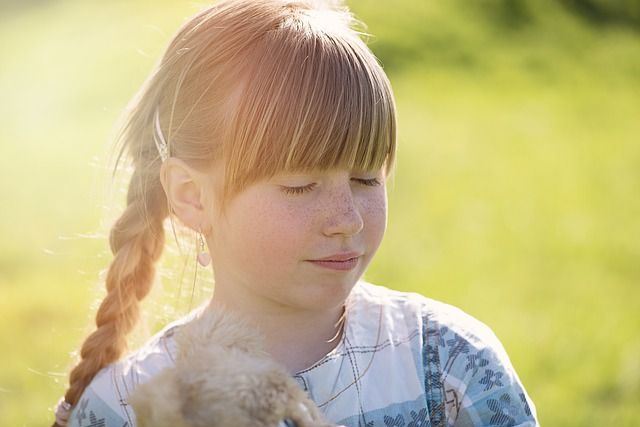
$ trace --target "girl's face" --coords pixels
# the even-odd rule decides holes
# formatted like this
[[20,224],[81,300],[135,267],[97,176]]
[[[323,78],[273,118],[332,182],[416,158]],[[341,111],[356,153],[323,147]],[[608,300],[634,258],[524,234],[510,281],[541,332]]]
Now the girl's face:
[[[380,170],[358,173],[342,170],[335,170],[304,174],[280,174],[270,179],[254,183],[231,200],[225,216],[211,213],[211,232],[208,239],[215,275],[215,296],[231,303],[241,302],[248,309],[268,308],[303,310],[321,310],[339,307],[370,262],[382,240],[387,225],[387,198],[384,171]],[[352,251],[360,255],[351,270],[338,270],[323,267],[309,261]]]

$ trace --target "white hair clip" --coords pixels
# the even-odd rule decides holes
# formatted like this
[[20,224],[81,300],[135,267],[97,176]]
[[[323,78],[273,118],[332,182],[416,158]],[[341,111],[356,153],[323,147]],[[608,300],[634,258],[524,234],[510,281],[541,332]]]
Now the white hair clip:
[[167,144],[163,136],[162,131],[160,126],[159,113],[159,108],[156,108],[154,116],[154,125],[155,129],[154,136],[154,141],[162,161],[163,163],[169,156],[169,149]]

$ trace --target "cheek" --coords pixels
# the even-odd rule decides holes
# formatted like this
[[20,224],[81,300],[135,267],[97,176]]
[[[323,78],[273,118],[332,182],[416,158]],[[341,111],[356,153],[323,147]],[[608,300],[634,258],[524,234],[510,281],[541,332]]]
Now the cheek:
[[301,256],[302,243],[304,239],[304,231],[309,229],[308,217],[291,208],[266,204],[254,207],[252,212],[247,211],[243,220],[244,228],[241,237],[244,241],[244,246],[248,247],[250,254],[254,257],[253,261],[262,260],[261,264],[267,267],[272,266],[276,260],[290,259],[297,254]]
[[373,196],[364,199],[362,205],[362,210],[366,228],[368,229],[368,233],[381,238],[386,229],[387,221],[387,200],[386,191],[381,191]]

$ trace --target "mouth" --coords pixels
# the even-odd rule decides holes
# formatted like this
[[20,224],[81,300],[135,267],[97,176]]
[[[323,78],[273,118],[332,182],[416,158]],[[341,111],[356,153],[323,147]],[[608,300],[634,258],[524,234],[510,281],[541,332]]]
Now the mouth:
[[362,257],[363,253],[352,251],[348,252],[344,252],[338,253],[321,258],[312,260],[310,261],[333,261],[331,262],[348,261],[357,258]]
[[313,264],[322,268],[330,269],[334,270],[343,271],[347,271],[351,270],[356,267],[359,261],[360,257],[355,257],[345,260],[308,260]]

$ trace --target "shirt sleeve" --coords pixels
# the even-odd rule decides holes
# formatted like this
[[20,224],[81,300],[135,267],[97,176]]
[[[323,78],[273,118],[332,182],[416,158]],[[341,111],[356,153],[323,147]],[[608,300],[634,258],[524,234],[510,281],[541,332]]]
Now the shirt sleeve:
[[118,414],[102,399],[94,391],[90,385],[83,393],[80,399],[73,409],[68,423],[68,427],[134,427],[130,422]]
[[459,427],[496,426],[523,427],[539,427],[533,402],[528,396],[501,343],[492,331],[484,324],[457,309],[451,308],[450,312],[443,316],[439,315],[433,319],[426,318],[429,339],[424,341],[428,348],[424,355],[433,359],[424,365],[432,372],[426,372],[429,380],[426,384],[435,390],[426,391],[428,395],[435,396],[430,406],[437,407],[438,397],[444,402],[443,421],[440,425]]

